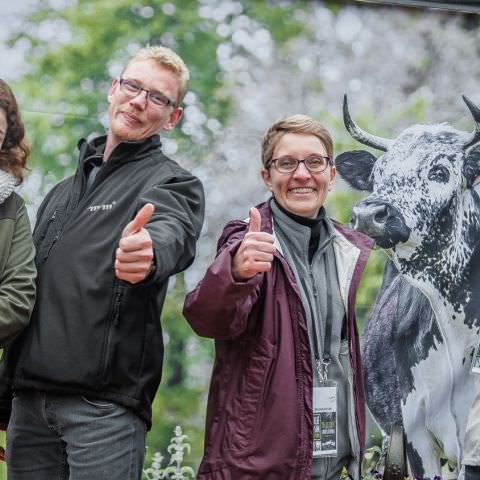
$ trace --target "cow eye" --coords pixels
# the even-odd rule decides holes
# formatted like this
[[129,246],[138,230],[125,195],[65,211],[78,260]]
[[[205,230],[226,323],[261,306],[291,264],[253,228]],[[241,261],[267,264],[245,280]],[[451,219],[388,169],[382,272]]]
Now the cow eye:
[[441,183],[446,183],[449,181],[450,173],[446,167],[439,165],[438,165],[431,168],[428,174],[428,178],[429,180]]

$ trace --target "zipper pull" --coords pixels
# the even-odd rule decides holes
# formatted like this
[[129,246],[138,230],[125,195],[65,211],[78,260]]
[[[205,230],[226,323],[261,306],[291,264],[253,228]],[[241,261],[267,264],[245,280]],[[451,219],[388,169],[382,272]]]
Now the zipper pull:
[[118,290],[115,297],[114,311],[114,315],[113,324],[118,326],[119,322],[120,312],[121,303],[123,295],[123,290]]
[[57,241],[59,238],[59,233],[58,231],[50,244],[46,253],[43,259],[46,261],[54,245]]
[[310,272],[310,276],[312,287],[314,297],[316,298],[318,297],[318,293],[316,284],[312,270],[310,268],[309,274]]

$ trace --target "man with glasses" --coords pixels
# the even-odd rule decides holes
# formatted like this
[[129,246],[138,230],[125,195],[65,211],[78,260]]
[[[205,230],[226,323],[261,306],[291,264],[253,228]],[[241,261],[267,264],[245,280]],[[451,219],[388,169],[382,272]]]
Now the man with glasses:
[[373,242],[365,236],[340,225],[325,216],[324,202],[333,185],[336,172],[333,160],[333,143],[329,132],[315,120],[303,115],[294,115],[276,122],[265,134],[262,147],[262,179],[272,194],[271,199],[251,209],[249,221],[232,221],[226,226],[220,239],[216,258],[204,277],[186,299],[183,313],[197,334],[216,339],[216,356],[208,402],[204,456],[197,475],[198,480],[232,479],[268,480],[339,479],[344,467],[356,479],[360,479],[360,467],[365,439],[365,412],[359,344],[354,307],[356,290]]
[[38,285],[37,302],[29,328],[10,349],[7,356],[8,373],[15,392],[7,435],[7,453],[8,475],[10,480],[124,480],[141,478],[146,432],[151,426],[152,404],[161,377],[163,350],[160,316],[170,276],[187,268],[193,260],[204,213],[203,189],[199,180],[162,153],[159,131],[173,129],[182,115],[181,102],[186,92],[189,73],[183,61],[170,49],[150,46],[138,52],[111,86],[108,94],[110,126],[107,135],[79,142],[79,164],[76,174],[60,183],[49,193],[39,209],[34,236],[37,251]]

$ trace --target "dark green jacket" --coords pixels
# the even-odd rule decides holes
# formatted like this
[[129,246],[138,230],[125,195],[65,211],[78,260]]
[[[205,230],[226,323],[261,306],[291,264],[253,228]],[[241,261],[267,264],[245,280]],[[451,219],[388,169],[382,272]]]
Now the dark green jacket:
[[36,270],[34,260],[35,253],[31,235],[31,230],[24,202],[16,193],[12,193],[0,206],[0,348],[12,341],[29,322],[35,299],[35,286]]

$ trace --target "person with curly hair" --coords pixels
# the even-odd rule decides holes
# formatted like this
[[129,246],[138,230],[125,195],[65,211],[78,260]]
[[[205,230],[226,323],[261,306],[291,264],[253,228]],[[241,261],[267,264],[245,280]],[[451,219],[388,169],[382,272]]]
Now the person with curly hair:
[[24,203],[20,196],[14,190],[15,186],[21,183],[24,177],[27,158],[30,152],[25,140],[25,131],[15,97],[6,82],[0,79],[0,347],[4,347],[12,341],[29,322],[35,299],[35,284],[36,272],[34,260],[34,250],[29,221]]
[[[29,322],[35,299],[36,290],[35,286],[36,270],[34,259],[35,253],[30,226],[24,202],[20,196],[14,191],[15,187],[23,181],[27,158],[30,152],[25,140],[25,131],[14,94],[4,80],[0,79],[0,349],[9,346],[13,340]],[[6,430],[11,408],[12,392],[7,376],[0,383],[0,430]],[[3,358],[0,364],[0,372],[6,370]],[[4,449],[0,446],[0,459],[4,460]]]

